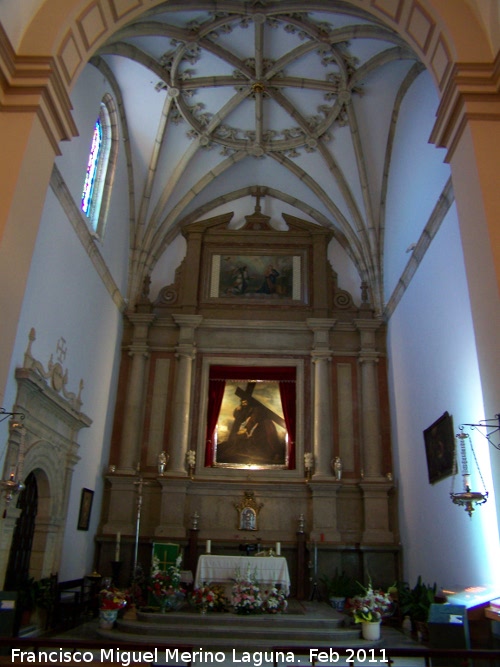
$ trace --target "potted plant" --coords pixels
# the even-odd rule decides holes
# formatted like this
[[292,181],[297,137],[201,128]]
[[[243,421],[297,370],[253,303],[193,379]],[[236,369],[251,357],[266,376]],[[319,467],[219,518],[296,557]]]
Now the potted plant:
[[362,630],[362,635],[364,639],[375,640],[380,638],[380,625],[383,617],[389,616],[393,608],[393,600],[389,592],[385,592],[380,589],[373,589],[371,581],[370,581],[363,594],[354,597],[351,601],[351,609],[355,624],[360,622]]
[[222,585],[214,584],[207,585],[205,582],[202,586],[195,588],[191,595],[190,600],[191,604],[200,610],[201,613],[203,614],[209,611],[221,612],[226,611],[229,602],[224,593],[224,588]]
[[427,624],[429,612],[431,604],[435,602],[437,587],[435,582],[432,586],[423,582],[420,574],[415,585],[412,589],[407,582],[398,582],[397,586],[400,615],[403,619],[408,616],[411,620],[412,634],[419,634],[424,642],[428,637],[428,629]]
[[180,582],[181,576],[180,570],[181,556],[178,557],[175,565],[168,566],[166,570],[159,570],[159,560],[155,555],[153,562],[148,589],[154,601],[159,607],[162,614],[167,611],[179,609],[184,603],[185,594]]
[[122,591],[113,587],[109,587],[100,591],[99,596],[99,626],[103,629],[110,629],[113,627],[118,615],[119,611],[124,608],[127,603],[126,598],[126,594]]
[[241,615],[262,613],[263,609],[263,601],[258,584],[254,575],[250,573],[250,568],[248,568],[246,575],[242,576],[238,574],[236,577],[235,583],[232,589],[232,604],[235,612]]
[[264,592],[265,600],[264,598],[263,609],[266,613],[276,614],[284,612],[287,610],[288,605],[286,597],[279,589],[274,586],[269,592],[267,591]]
[[320,578],[320,582],[323,584],[327,596],[333,608],[339,611],[343,611],[345,606],[346,599],[353,597],[359,592],[359,584],[344,572],[340,573],[340,575],[337,569],[332,577],[324,575]]

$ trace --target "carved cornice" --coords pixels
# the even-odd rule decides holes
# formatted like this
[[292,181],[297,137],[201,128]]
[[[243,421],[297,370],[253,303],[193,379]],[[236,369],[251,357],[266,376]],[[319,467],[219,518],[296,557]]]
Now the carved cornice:
[[25,56],[16,54],[1,23],[0,26],[0,112],[29,112],[36,113],[42,124],[56,155],[60,153],[58,146],[61,141],[70,139],[78,134],[77,128],[71,114],[72,109],[70,99],[54,58],[49,56]]
[[470,120],[491,120],[500,121],[500,52],[494,61],[489,63],[456,63],[443,93],[437,113],[437,119],[429,140],[439,147],[447,148],[447,161],[449,162],[464,130]]

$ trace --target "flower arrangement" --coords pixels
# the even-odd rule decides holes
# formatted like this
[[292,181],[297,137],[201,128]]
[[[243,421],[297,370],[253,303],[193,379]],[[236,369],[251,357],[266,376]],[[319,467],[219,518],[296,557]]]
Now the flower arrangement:
[[115,610],[120,610],[126,606],[127,602],[125,593],[113,587],[109,587],[101,590],[99,594],[99,608],[104,611]]
[[266,596],[263,605],[263,609],[265,612],[274,614],[279,613],[286,611],[288,604],[285,595],[279,590],[274,586],[269,592],[265,592]]
[[364,589],[364,594],[356,596],[351,599],[351,607],[353,616],[355,623],[370,622],[376,622],[381,620],[385,616],[389,615],[392,607],[392,599],[390,593],[386,593],[379,589],[373,589],[371,581],[370,581],[367,588]]
[[260,590],[257,584],[255,574],[250,573],[250,567],[244,577],[237,576],[232,591],[232,604],[237,614],[256,614],[263,612],[263,600],[260,593]]
[[226,610],[229,602],[224,593],[224,587],[220,585],[207,585],[205,582],[204,585],[197,588],[193,591],[190,599],[192,604],[204,611],[214,611],[221,612]]
[[153,560],[149,582],[148,589],[163,612],[167,608],[172,608],[176,606],[179,597],[183,596],[184,592],[181,588],[180,582],[181,576],[180,570],[181,556],[178,557],[175,565],[169,566],[164,570],[159,570],[159,559],[155,556]]

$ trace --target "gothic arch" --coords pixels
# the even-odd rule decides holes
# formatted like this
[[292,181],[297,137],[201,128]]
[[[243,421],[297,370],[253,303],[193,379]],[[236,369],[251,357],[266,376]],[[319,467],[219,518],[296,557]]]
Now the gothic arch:
[[[441,0],[402,0],[392,3],[385,3],[378,0],[350,0],[353,6],[371,14],[398,32],[412,47],[432,74],[441,91],[455,61],[487,61],[492,59],[489,37],[479,19],[469,4],[463,0],[455,0],[452,7]],[[74,0],[68,3],[61,0],[46,0],[26,29],[20,44],[20,54],[43,53],[54,55],[66,86],[71,87],[94,51],[115,31],[147,10],[161,4],[162,0],[149,0],[121,3],[116,0]],[[293,11],[296,2],[291,1],[280,6],[281,11]],[[320,9],[325,3],[313,2],[310,9]],[[199,2],[200,7],[210,6],[214,3]]]

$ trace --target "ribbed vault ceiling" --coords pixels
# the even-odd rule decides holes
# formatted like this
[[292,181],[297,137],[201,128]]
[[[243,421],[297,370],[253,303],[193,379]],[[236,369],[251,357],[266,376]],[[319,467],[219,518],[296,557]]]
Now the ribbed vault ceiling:
[[257,186],[263,195],[276,198],[297,209],[296,213],[330,227],[369,288],[374,306],[381,312],[383,296],[382,276],[384,232],[384,207],[391,164],[391,148],[403,96],[423,68],[414,54],[396,33],[346,2],[166,2],[114,34],[91,61],[111,81],[120,111],[129,165],[132,215],[131,230],[132,268],[129,297],[133,301],[146,274],[150,273],[181,227],[202,216],[208,217],[219,205],[255,193]]

